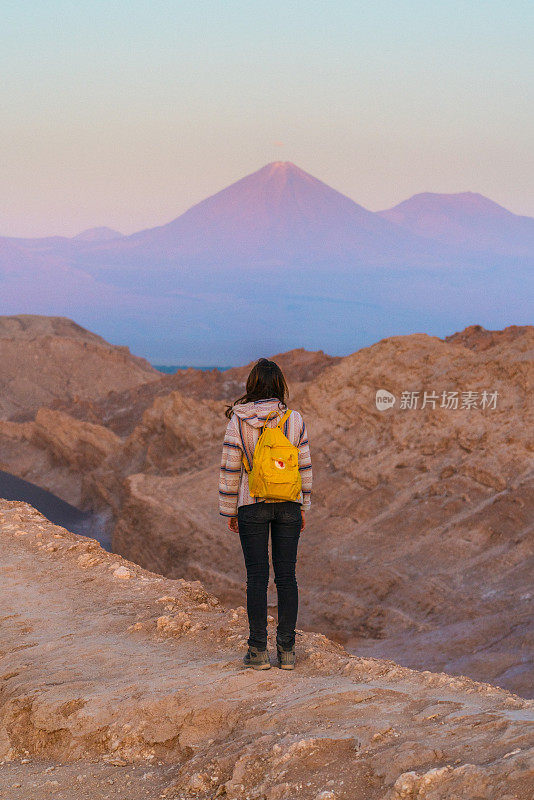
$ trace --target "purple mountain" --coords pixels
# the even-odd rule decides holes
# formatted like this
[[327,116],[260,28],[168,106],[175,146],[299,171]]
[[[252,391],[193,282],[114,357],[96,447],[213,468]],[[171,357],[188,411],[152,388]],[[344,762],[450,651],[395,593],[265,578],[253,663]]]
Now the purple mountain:
[[213,263],[240,262],[262,265],[289,264],[295,259],[300,263],[335,259],[363,261],[367,263],[387,263],[410,260],[431,260],[443,252],[443,248],[409,232],[368,210],[290,162],[273,162],[199,203],[168,224],[142,231],[103,246],[108,253],[163,253],[178,260]]
[[491,200],[477,193],[465,192],[453,194],[421,193],[417,194],[388,210],[377,212],[382,218],[401,226],[411,233],[450,245],[464,248],[468,250],[490,252],[503,255],[526,256],[534,256],[534,219],[514,214]]

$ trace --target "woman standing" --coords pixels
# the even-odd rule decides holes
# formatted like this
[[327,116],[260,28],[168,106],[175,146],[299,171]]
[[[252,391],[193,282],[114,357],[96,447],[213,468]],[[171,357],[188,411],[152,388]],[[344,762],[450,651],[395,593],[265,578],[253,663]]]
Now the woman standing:
[[268,541],[270,529],[272,545],[272,557],[278,597],[278,617],[276,641],[278,665],[283,669],[293,669],[295,665],[295,630],[298,608],[298,590],[295,571],[300,533],[305,527],[305,512],[311,505],[312,471],[308,438],[305,424],[300,413],[294,410],[287,416],[281,428],[284,434],[298,450],[298,466],[301,478],[301,490],[296,500],[268,500],[250,495],[248,475],[242,464],[246,458],[248,469],[252,468],[254,450],[264,425],[272,427],[278,424],[288,409],[286,403],[288,392],[287,383],[280,368],[275,362],[262,358],[253,367],[247,379],[245,394],[225,411],[228,421],[224,438],[219,483],[219,510],[221,515],[228,517],[228,529],[239,534],[247,573],[247,609],[249,624],[248,651],[243,660],[246,665],[258,669],[269,669],[270,664],[267,648],[267,590],[269,579]]

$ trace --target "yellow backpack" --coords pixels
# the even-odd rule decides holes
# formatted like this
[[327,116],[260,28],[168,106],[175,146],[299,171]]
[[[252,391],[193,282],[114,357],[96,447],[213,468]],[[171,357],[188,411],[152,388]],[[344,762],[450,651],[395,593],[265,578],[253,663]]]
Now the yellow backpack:
[[254,450],[252,469],[249,469],[245,456],[243,456],[243,463],[248,474],[250,495],[255,497],[259,497],[266,500],[276,500],[295,501],[299,496],[301,489],[301,477],[298,467],[298,450],[283,433],[281,427],[292,411],[288,409],[275,427],[268,427],[267,423],[271,414],[276,414],[276,411],[270,412],[266,420],[261,434]]

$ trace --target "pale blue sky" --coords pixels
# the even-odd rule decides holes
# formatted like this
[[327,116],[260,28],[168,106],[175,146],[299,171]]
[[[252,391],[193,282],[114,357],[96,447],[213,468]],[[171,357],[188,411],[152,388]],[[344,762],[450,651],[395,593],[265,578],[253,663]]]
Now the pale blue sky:
[[85,227],[107,224],[126,233],[168,221],[196,202],[272,160],[289,160],[373,210],[390,206],[419,191],[479,191],[516,212],[534,216],[534,3],[525,0],[354,2],[250,2],[202,0],[174,2],[68,2],[5,2],[0,11],[0,48],[2,124],[0,130],[0,235],[74,234]]

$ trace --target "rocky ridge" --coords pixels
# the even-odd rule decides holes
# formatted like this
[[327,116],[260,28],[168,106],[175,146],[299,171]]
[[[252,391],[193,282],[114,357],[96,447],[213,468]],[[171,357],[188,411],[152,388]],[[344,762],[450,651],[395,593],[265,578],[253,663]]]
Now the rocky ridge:
[[[94,541],[76,536],[52,524],[25,503],[0,501],[1,599],[0,790],[5,798],[59,796],[65,800],[104,796],[150,797],[185,798],[243,800],[283,800],[288,797],[309,800],[438,800],[475,797],[479,800],[530,800],[534,789],[532,720],[534,703],[492,686],[461,677],[405,669],[390,661],[355,657],[321,634],[301,631],[297,643],[298,669],[290,673],[274,669],[262,674],[242,668],[240,660],[247,632],[244,608],[226,609],[198,582],[164,579],[101,549]],[[269,623],[272,646],[273,619]]]
[[[225,369],[200,370],[192,367],[181,369],[172,374],[161,374],[158,380],[120,391],[111,391],[103,398],[97,400],[73,403],[70,399],[55,399],[50,408],[63,411],[82,420],[104,425],[123,437],[129,435],[141,420],[143,414],[157,399],[175,391],[200,400],[209,399],[230,402],[243,394],[247,377],[255,361],[244,366]],[[271,356],[281,367],[292,388],[313,379],[328,367],[340,361],[341,357],[330,356],[321,351],[309,351],[298,348],[293,350]]]
[[130,388],[158,377],[159,373],[145,359],[132,355],[128,347],[109,344],[106,340],[78,325],[68,318],[26,314],[0,317],[0,353],[2,368],[0,379],[0,419],[22,421],[32,419],[39,407],[51,404],[55,398],[68,399],[73,403],[105,396],[109,391]]

